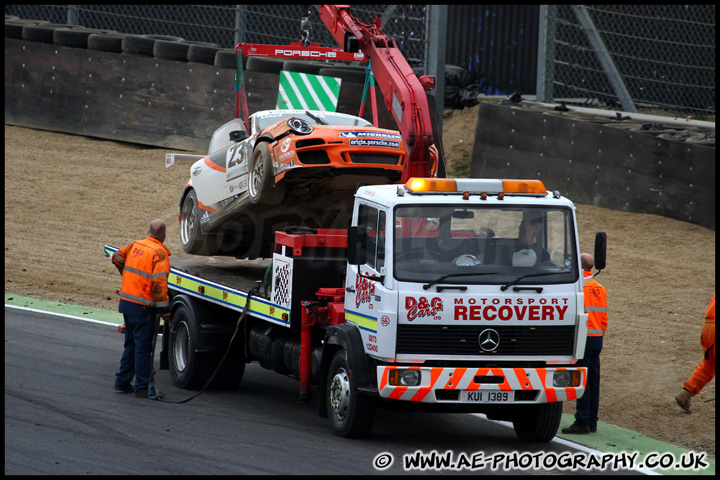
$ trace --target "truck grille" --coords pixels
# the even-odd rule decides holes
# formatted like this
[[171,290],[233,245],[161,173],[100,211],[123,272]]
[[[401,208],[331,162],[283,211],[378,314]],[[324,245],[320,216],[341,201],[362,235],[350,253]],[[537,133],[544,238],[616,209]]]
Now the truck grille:
[[[446,326],[424,325],[399,325],[397,336],[397,354],[448,355],[485,355],[489,356],[502,355],[573,355],[575,326],[546,326],[540,327],[518,326]],[[480,348],[478,340],[480,333],[490,327],[499,334],[499,345],[495,350],[488,352]]]

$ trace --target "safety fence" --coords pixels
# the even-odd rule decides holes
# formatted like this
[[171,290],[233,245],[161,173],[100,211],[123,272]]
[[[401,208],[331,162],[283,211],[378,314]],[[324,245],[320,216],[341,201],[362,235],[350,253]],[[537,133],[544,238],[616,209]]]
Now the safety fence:
[[540,35],[537,96],[540,101],[564,100],[596,107],[622,108],[626,112],[642,111],[675,116],[680,112],[704,120],[715,115],[715,5],[700,5],[643,4],[639,5],[547,5],[540,8]]
[[[461,66],[468,71],[468,84],[475,84],[477,92],[495,95],[510,95],[519,91],[524,95],[536,94],[540,101],[559,101],[586,106],[673,116],[690,115],[702,120],[715,120],[715,6],[655,4],[629,5],[536,5],[518,6],[484,5],[449,5],[439,41],[431,36],[432,5],[405,4],[401,5],[352,5],[351,12],[363,24],[380,18],[385,34],[395,38],[409,64],[429,74],[428,60],[439,54],[449,64]],[[314,7],[290,5],[37,5],[5,5],[5,14],[21,18],[143,35],[164,35],[231,48],[240,43],[288,44],[305,38],[325,46],[337,46]]]
[[[81,25],[88,28],[113,30],[121,33],[177,36],[189,41],[212,43],[224,48],[230,48],[241,42],[248,43],[286,44],[301,40],[309,28],[309,41],[332,47],[339,46],[323,24],[315,7],[296,5],[131,5],[5,5],[5,14],[21,18],[47,21],[60,24]],[[423,63],[425,47],[425,26],[427,5],[352,6],[351,12],[359,21],[370,24],[374,17],[381,18],[384,32],[395,37],[406,58],[411,65],[419,65]]]

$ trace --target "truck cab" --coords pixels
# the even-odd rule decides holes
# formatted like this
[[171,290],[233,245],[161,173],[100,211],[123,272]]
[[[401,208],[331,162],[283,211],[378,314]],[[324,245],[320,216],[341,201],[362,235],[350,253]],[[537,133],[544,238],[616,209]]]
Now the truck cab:
[[549,192],[539,180],[458,179],[411,178],[405,185],[362,186],[357,192],[352,226],[348,233],[348,264],[345,282],[345,321],[359,329],[365,354],[370,357],[378,395],[384,403],[426,404],[440,410],[485,412],[488,417],[513,421],[520,438],[547,441],[556,433],[564,400],[573,400],[584,394],[586,369],[571,367],[584,353],[587,318],[584,308],[579,246],[574,207],[570,200]]

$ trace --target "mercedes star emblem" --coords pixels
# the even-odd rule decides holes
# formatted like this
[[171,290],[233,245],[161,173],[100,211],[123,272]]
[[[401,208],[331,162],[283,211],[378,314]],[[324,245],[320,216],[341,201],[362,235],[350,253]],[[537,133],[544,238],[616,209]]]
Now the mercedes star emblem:
[[482,350],[488,352],[496,350],[499,345],[500,339],[499,334],[493,329],[485,329],[479,334],[478,341],[479,345]]

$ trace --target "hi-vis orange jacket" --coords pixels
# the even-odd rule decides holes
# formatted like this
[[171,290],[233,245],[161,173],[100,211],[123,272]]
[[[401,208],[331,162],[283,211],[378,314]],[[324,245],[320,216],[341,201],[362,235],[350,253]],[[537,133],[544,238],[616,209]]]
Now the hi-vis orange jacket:
[[[587,336],[603,336],[607,328],[608,321],[607,306],[607,293],[604,287],[593,279],[585,281],[583,289],[584,292],[585,310],[588,314],[588,327]],[[584,277],[592,276],[591,272],[584,271]]]
[[160,241],[151,237],[135,242],[117,251],[111,259],[122,275],[122,290],[120,294],[122,299],[146,306],[164,309],[169,307],[169,299],[167,283],[170,270],[169,251]]

